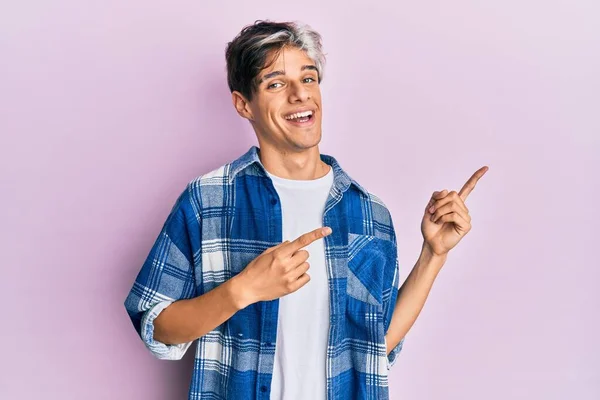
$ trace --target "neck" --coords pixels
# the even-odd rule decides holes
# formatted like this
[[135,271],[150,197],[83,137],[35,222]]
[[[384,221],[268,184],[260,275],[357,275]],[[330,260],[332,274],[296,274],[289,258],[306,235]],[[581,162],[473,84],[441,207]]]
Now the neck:
[[267,171],[272,174],[286,179],[303,180],[311,180],[320,178],[326,175],[329,171],[330,166],[323,162],[320,158],[320,152],[317,145],[309,148],[296,151],[292,151],[287,149],[275,148],[265,144],[261,144],[259,154],[261,162]]

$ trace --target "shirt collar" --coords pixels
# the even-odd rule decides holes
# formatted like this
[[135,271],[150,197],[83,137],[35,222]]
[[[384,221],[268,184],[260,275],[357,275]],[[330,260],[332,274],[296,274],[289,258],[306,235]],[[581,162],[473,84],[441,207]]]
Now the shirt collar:
[[[346,191],[351,184],[355,186],[359,190],[368,196],[368,191],[359,184],[344,171],[334,157],[330,155],[321,153],[320,156],[321,160],[332,167],[334,175],[334,181],[333,185],[342,193]],[[229,182],[230,184],[238,173],[256,162],[264,172],[265,169],[259,157],[259,148],[253,145],[247,152],[231,163],[231,171],[229,175]]]

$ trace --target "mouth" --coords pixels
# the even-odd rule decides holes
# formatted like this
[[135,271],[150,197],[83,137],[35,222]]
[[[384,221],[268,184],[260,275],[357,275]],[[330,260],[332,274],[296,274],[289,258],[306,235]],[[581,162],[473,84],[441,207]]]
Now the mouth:
[[286,115],[283,117],[287,122],[295,126],[299,126],[304,127],[312,125],[314,123],[315,111],[313,110],[308,110],[294,113]]

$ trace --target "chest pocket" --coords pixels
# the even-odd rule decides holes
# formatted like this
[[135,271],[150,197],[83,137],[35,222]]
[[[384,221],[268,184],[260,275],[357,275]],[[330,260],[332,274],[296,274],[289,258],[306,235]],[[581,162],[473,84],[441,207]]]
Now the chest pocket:
[[384,278],[386,270],[390,268],[390,248],[391,244],[385,240],[371,235],[348,233],[348,257],[347,286],[346,290],[348,296],[357,300],[374,305],[381,305],[385,286]]

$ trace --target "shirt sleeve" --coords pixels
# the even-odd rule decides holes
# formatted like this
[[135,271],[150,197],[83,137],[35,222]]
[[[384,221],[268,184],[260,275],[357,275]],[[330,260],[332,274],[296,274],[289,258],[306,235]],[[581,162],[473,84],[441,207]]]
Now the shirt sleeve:
[[188,186],[176,201],[148,255],[142,266],[124,303],[127,312],[138,334],[148,349],[159,359],[177,360],[182,358],[192,342],[175,345],[166,344],[154,339],[154,321],[163,310],[177,300],[191,298],[198,295],[194,276],[194,264],[192,242],[199,242],[191,237],[199,234],[198,220],[191,206]]
[[[387,285],[385,288],[383,302],[384,326],[385,332],[387,333],[394,311],[399,290],[399,282],[400,278],[399,269],[399,262],[396,237],[392,220],[390,215],[390,222],[392,242],[393,243],[392,250],[393,254],[391,256],[394,261],[390,270],[386,271],[386,276],[391,278],[386,279]],[[402,349],[405,338],[402,338],[400,342],[393,348],[387,356],[387,365],[388,371],[396,362],[398,356]]]

